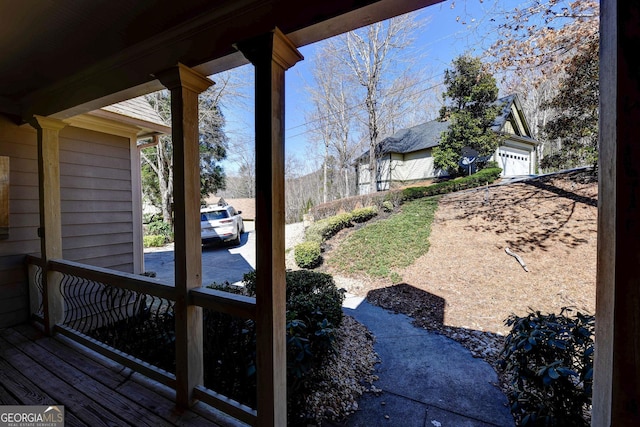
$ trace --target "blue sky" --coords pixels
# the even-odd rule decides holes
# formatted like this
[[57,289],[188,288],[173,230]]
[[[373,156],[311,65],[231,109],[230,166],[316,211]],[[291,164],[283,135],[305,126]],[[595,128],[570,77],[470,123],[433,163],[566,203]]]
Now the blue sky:
[[[491,40],[491,32],[483,41],[482,28],[489,24],[490,12],[493,1],[470,0],[448,1],[426,8],[416,13],[418,18],[426,22],[414,43],[412,55],[419,59],[418,67],[428,70],[426,78],[433,78],[429,85],[442,83],[442,74],[454,58],[465,52],[481,55],[482,49],[474,48],[480,40],[485,47]],[[318,44],[300,48],[305,59],[286,72],[286,105],[285,142],[287,156],[294,156],[300,159],[309,158],[308,128],[305,124],[305,112],[311,107],[305,88],[312,80],[311,76],[314,54]],[[247,105],[243,108],[228,108],[225,112],[227,119],[227,132],[230,138],[239,138],[250,139],[253,131],[252,88],[247,88]],[[251,79],[252,66],[245,66],[237,70],[246,79]],[[234,165],[230,162],[225,162],[228,172],[233,173]],[[511,4],[509,0],[502,1]]]

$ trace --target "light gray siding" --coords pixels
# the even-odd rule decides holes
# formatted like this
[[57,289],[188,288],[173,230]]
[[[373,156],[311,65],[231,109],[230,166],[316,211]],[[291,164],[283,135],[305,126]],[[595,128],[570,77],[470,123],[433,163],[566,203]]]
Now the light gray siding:
[[60,147],[61,169],[61,201],[63,236],[63,258],[87,264],[129,272],[133,272],[133,223],[130,148],[128,139],[120,137],[77,128],[65,128],[61,133]]
[[29,299],[24,258],[25,254],[40,253],[40,242],[36,234],[39,222],[36,134],[30,127],[19,127],[0,116],[0,155],[9,157],[9,235],[7,240],[0,240],[0,327],[25,322],[29,315]]

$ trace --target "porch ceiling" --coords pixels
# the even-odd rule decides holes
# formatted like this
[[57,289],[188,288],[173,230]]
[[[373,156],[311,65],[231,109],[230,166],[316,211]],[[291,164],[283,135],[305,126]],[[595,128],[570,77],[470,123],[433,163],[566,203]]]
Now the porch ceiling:
[[0,16],[5,17],[0,33],[0,112],[24,120],[35,114],[65,118],[162,88],[151,75],[180,62],[208,75],[246,63],[244,57],[234,51],[233,44],[279,27],[299,47],[371,23],[437,3],[442,0],[223,0],[160,0],[145,2],[125,0],[84,1],[24,0],[0,2]]

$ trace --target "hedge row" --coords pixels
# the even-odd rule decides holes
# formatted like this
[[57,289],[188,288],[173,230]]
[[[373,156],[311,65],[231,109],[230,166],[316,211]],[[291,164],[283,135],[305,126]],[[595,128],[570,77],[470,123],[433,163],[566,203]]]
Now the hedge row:
[[348,213],[342,213],[329,218],[318,221],[313,224],[306,230],[305,237],[305,242],[296,245],[294,249],[294,256],[296,264],[302,268],[314,268],[318,266],[322,263],[321,248],[321,244],[326,240],[338,233],[342,229],[353,226],[353,223],[364,223],[377,215],[377,208],[374,206],[367,207],[356,209]]
[[317,221],[307,228],[305,235],[306,240],[321,243],[325,241],[333,236],[343,229],[353,226],[353,223],[360,223],[365,222],[377,215],[377,209],[375,206],[363,207],[365,208],[356,209],[348,213],[343,213],[321,220]]
[[309,213],[316,221],[328,218],[336,215],[340,212],[351,212],[359,208],[369,206],[376,206],[380,209],[385,196],[388,192],[386,191],[376,193],[353,196],[331,201],[314,206],[310,208]]
[[425,187],[410,187],[402,190],[402,201],[406,201],[424,197],[437,195],[474,188],[483,185],[492,183],[499,178],[502,169],[498,168],[486,168],[472,175],[458,178],[433,184]]
[[500,177],[501,169],[497,168],[486,168],[470,176],[462,177],[440,182],[426,186],[398,189],[364,195],[355,196],[317,205],[311,208],[310,213],[313,218],[317,221],[325,219],[335,215],[341,211],[349,211],[354,209],[358,206],[374,206],[380,209],[387,211],[391,210],[406,201],[422,197],[437,195],[477,187],[488,183],[492,183]]

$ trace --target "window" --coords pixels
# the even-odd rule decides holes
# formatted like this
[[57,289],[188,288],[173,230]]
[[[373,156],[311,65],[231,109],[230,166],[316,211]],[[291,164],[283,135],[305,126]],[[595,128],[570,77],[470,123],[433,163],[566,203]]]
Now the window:
[[215,211],[202,213],[201,216],[201,221],[209,221],[222,219],[230,217],[229,216],[226,210],[221,210],[219,211]]

